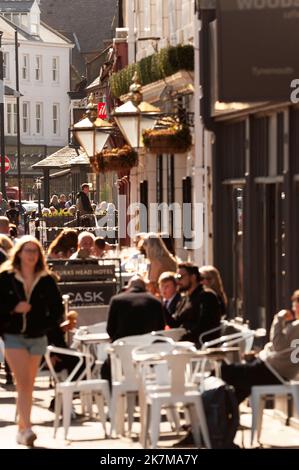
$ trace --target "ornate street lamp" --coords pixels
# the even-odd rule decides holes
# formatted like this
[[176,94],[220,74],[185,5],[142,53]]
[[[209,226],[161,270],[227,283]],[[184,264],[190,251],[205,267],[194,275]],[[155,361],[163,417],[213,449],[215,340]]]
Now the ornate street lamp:
[[129,100],[121,106],[115,108],[112,114],[121,132],[131,147],[136,148],[144,147],[142,135],[144,130],[154,128],[157,120],[160,115],[160,109],[144,101],[141,90],[141,86],[138,80],[137,72],[136,71],[132,79],[133,83],[130,87]]
[[74,125],[72,130],[75,137],[86,153],[89,158],[93,157],[97,154],[101,152],[109,136],[109,133],[114,129],[112,124],[97,117],[97,105],[94,100],[94,95],[90,93],[88,104],[86,110],[86,117],[81,120]]

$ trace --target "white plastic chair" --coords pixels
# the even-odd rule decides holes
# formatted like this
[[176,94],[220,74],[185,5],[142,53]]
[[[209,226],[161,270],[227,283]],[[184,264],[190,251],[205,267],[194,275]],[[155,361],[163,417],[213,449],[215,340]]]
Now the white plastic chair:
[[[73,380],[75,376],[80,369],[88,355],[81,352],[71,350],[52,346],[48,346],[45,356],[46,361],[50,371],[55,381],[55,403],[54,438],[56,434],[62,407],[63,419],[63,423],[65,439],[67,439],[68,430],[70,425],[72,408],[72,400],[75,392],[79,392],[82,400],[82,395],[87,394],[94,396],[100,418],[105,432],[105,436],[107,436],[106,423],[106,415],[104,409],[104,403],[105,401],[109,408],[110,400],[109,385],[107,380],[82,380],[86,374],[84,370],[80,375],[77,380]],[[68,377],[63,381],[61,381],[54,368],[50,357],[51,353],[55,353],[78,357],[78,362]]]
[[199,343],[201,346],[206,342],[204,338],[207,336],[211,335],[213,333],[219,332],[219,337],[225,336],[246,331],[249,331],[249,327],[248,327],[247,323],[241,323],[236,321],[230,320],[222,320],[219,326],[204,332],[199,336]]
[[186,332],[185,328],[170,328],[172,329],[165,330],[161,330],[153,331],[152,334],[154,335],[167,337],[172,339],[175,341],[179,341]]
[[257,433],[257,442],[260,443],[260,439],[262,427],[263,413],[266,399],[269,395],[276,396],[292,395],[294,406],[299,415],[299,381],[285,381],[280,375],[266,360],[265,363],[270,370],[277,378],[282,383],[277,385],[266,385],[252,386],[251,391],[250,402],[252,410],[251,446],[253,443]]
[[[177,350],[174,346],[170,351],[161,354],[161,359],[166,362],[168,373],[161,384],[158,379],[155,383],[147,378],[147,373],[150,369],[148,363],[143,369],[144,393],[145,397],[146,409],[144,420],[144,446],[146,447],[147,441],[146,437],[149,431],[151,442],[151,447],[156,449],[160,431],[161,409],[167,407],[175,408],[182,403],[189,412],[189,420],[191,424],[195,443],[200,447],[200,430],[201,430],[206,447],[211,448],[204,410],[202,402],[201,393],[198,389],[197,384],[191,383],[186,379],[189,377],[188,371],[188,367],[193,356],[193,352],[181,348]],[[143,354],[153,349],[153,347],[137,349],[133,352],[136,359],[139,354]],[[152,365],[155,367],[155,360]]]
[[111,362],[112,388],[112,394],[110,414],[111,422],[111,433],[124,434],[125,401],[127,402],[128,422],[128,431],[131,432],[133,421],[133,417],[136,399],[139,389],[139,384],[137,372],[132,357],[132,350],[138,346],[143,345],[150,344],[156,341],[174,343],[170,338],[159,338],[149,334],[124,337],[117,340],[108,347],[107,351],[110,356]]

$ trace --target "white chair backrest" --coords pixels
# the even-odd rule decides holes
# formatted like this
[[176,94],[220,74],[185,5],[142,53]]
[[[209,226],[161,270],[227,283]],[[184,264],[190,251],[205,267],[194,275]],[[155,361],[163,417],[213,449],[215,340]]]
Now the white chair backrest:
[[186,332],[185,328],[170,328],[172,329],[164,330],[153,331],[152,334],[158,336],[164,336],[172,339],[175,341],[179,341]]
[[103,322],[101,322],[89,325],[86,327],[88,333],[106,333],[107,329],[107,322],[105,321]]
[[135,344],[123,343],[118,343],[114,342],[109,348],[108,351],[111,361],[111,367],[112,383],[128,383],[132,389],[138,389],[137,374],[132,358],[132,351],[136,346]]
[[[168,371],[168,380],[164,379],[164,383],[168,382],[170,386],[170,394],[173,398],[184,394],[186,389],[186,378],[191,376],[187,366],[189,366],[194,355],[191,351],[174,349],[163,356],[164,361],[165,360]],[[164,373],[165,375],[165,368]]]
[[205,341],[205,337],[209,336],[210,334],[220,332],[218,333],[219,337],[232,334],[237,333],[244,331],[248,331],[248,325],[245,323],[241,323],[237,321],[231,320],[222,320],[220,325],[217,327],[207,331],[203,332],[199,337],[199,341],[200,345],[203,345]]
[[201,346],[203,350],[213,347],[222,347],[239,346],[240,354],[246,353],[250,351],[252,347],[254,339],[254,330],[245,329],[246,330],[231,334],[223,336],[219,338],[206,342]]
[[[136,335],[128,336],[120,338],[113,342],[113,346],[115,344],[132,344],[136,347],[139,345],[145,345],[150,344],[161,339],[156,336],[150,333],[145,334],[141,335]],[[173,342],[170,338],[161,338],[162,341],[166,341]]]
[[[61,348],[53,346],[48,346],[45,355],[45,359],[50,372],[56,383],[63,381],[63,382],[72,382],[75,376],[83,364],[85,358],[89,357],[90,360],[93,361],[93,358],[87,354],[82,353],[78,351],[70,350],[72,349]],[[77,357],[78,358],[78,362],[74,368],[68,376],[63,380],[61,374],[56,372],[54,368],[53,364],[51,360],[51,354],[60,354]],[[86,375],[86,370],[84,370],[76,380],[76,382],[83,379]]]
[[165,355],[171,351],[176,347],[175,343],[167,342],[168,341],[164,342],[157,342],[159,343],[154,342],[154,343],[139,347],[135,347],[132,351],[132,357],[134,361],[140,361],[145,360],[148,358],[159,356],[158,357]]
[[132,352],[135,348],[153,344],[157,344],[157,348],[161,347],[160,345],[167,343],[173,347],[174,343],[170,338],[157,337],[150,334],[146,334],[144,335],[130,336],[118,339],[109,346],[107,350],[110,355],[111,361],[112,381],[116,381],[121,382],[125,381],[133,386],[138,387],[137,379],[138,379],[135,365],[132,356]]

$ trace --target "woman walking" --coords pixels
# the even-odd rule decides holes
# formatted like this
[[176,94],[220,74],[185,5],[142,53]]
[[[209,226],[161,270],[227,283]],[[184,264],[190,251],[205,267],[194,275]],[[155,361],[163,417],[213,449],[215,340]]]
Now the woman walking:
[[18,426],[17,443],[29,446],[33,446],[36,436],[31,427],[31,419],[32,397],[35,378],[41,359],[45,352],[47,344],[46,333],[51,329],[59,325],[63,318],[63,307],[61,295],[55,281],[47,267],[41,245],[34,237],[26,236],[17,242],[13,250],[10,260],[2,265],[0,273],[0,295],[1,299],[0,322],[0,328],[5,344],[5,356],[15,378],[17,393]]

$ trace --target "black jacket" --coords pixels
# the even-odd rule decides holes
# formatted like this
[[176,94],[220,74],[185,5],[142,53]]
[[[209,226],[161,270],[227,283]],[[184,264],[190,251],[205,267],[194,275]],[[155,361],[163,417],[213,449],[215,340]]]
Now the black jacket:
[[[191,341],[198,345],[199,341],[199,335],[220,325],[221,315],[221,308],[216,294],[210,290],[204,290],[200,284],[192,293],[190,296],[186,295],[177,306],[175,313],[167,318],[168,325],[172,327],[184,327],[188,332],[180,339]],[[206,341],[212,339],[216,336],[212,334],[205,338]]]
[[64,312],[61,294],[53,277],[48,274],[41,276],[37,283],[34,287],[29,302],[33,306],[26,316],[26,327],[22,333],[22,329],[24,326],[22,314],[13,313],[14,309],[19,302],[26,299],[23,283],[16,277],[16,273],[9,271],[0,272],[0,297],[1,301],[0,312],[0,333],[23,334],[28,337],[40,337],[47,333],[51,328],[56,327],[62,322]]
[[80,212],[80,215],[89,214],[93,214],[93,211],[90,200],[87,194],[86,194],[82,191],[81,191],[77,193],[76,197],[76,201],[77,207]]
[[122,337],[148,333],[154,330],[158,330],[163,329],[165,325],[163,313],[163,308],[161,302],[148,292],[142,291],[135,288],[125,293],[119,294],[115,296],[111,299],[108,315],[107,331],[112,341]]
[[170,326],[168,322],[168,318],[171,323],[172,317],[172,316],[175,312],[177,308],[178,303],[182,300],[181,294],[180,293],[176,293],[176,294],[170,303],[169,305],[168,303],[167,309],[164,304],[164,308],[166,323]]

